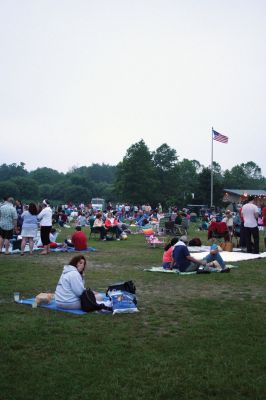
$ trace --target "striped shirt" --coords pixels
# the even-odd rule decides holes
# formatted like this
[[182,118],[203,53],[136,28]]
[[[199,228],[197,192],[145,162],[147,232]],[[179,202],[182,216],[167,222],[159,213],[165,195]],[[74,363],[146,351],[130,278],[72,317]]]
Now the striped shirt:
[[11,203],[7,202],[5,202],[0,208],[0,228],[4,230],[11,230],[14,228],[16,220],[18,218],[16,210]]

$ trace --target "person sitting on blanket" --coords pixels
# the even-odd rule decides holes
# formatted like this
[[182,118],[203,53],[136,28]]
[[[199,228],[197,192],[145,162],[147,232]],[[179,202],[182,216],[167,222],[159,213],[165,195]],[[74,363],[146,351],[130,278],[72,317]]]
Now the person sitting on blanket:
[[67,238],[64,242],[67,247],[73,247],[78,251],[86,250],[87,248],[87,238],[86,234],[82,231],[80,226],[78,226],[74,229],[77,231],[73,233],[71,237],[71,240],[67,240]]
[[[86,258],[82,255],[77,255],[70,260],[69,264],[64,266],[62,274],[58,282],[55,292],[55,298],[56,306],[60,308],[69,309],[81,309],[80,297],[83,292],[85,288],[84,274],[86,266]],[[94,292],[97,301],[103,301],[102,295],[97,292]]]
[[173,254],[173,260],[171,266],[173,269],[177,269],[181,272],[186,272],[197,271],[198,267],[201,265],[206,265],[206,260],[198,260],[191,256],[189,251],[187,247],[188,239],[186,235],[182,235],[184,236],[181,236],[178,242],[174,245]]
[[203,259],[207,262],[206,267],[213,268],[217,270],[223,270],[226,268],[225,263],[223,259],[219,253],[220,250],[218,245],[217,244],[213,244],[210,248],[210,253]]
[[175,237],[167,244],[166,245],[164,249],[162,267],[165,269],[172,269],[171,264],[172,266],[173,259],[172,255],[174,247],[174,245],[178,242],[178,238],[176,237]]

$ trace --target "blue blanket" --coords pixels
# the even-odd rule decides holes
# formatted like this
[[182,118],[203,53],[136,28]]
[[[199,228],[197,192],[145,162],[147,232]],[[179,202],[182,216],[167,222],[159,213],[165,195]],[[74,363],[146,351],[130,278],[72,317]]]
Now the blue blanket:
[[[88,314],[88,313],[80,309],[77,309],[73,310],[60,308],[56,306],[56,304],[55,300],[53,300],[48,304],[42,304],[38,305],[38,307],[45,308],[52,310],[70,313],[78,315],[81,315]],[[15,303],[21,304],[30,305],[31,307],[35,300],[35,297],[31,298],[25,299],[21,299]],[[104,296],[104,300],[108,300],[109,298],[105,296],[105,293],[100,293]],[[102,310],[98,312],[101,313],[105,313],[110,312],[103,310]]]

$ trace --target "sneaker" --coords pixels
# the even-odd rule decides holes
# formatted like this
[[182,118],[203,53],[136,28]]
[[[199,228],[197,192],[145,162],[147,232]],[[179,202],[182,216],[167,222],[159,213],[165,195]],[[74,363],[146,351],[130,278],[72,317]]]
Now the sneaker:
[[106,238],[103,238],[102,241],[106,241]]
[[230,272],[230,268],[225,268],[220,271],[222,273],[229,273]]
[[120,241],[120,238],[115,239],[118,241]]

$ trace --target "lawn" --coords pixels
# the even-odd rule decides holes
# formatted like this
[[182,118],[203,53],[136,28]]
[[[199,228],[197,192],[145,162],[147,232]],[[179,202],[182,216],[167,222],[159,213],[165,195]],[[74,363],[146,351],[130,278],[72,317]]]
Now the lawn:
[[[93,238],[88,244],[98,250],[87,255],[88,266],[86,276],[87,287],[103,291],[113,282],[132,279],[136,283],[139,314],[107,315],[91,314],[80,316],[14,304],[13,293],[18,290],[24,298],[31,297],[43,291],[54,291],[63,266],[71,258],[71,254],[55,253],[46,256],[0,256],[1,279],[0,284],[0,400],[41,400],[50,398],[72,400],[97,399],[102,400],[123,399],[187,399],[191,400],[222,399],[266,399],[266,317],[265,298],[266,276],[266,259],[241,262],[228,274],[216,274],[183,276],[144,272],[143,269],[153,265],[160,265],[163,250],[148,248],[142,235],[130,235],[127,241],[113,241],[101,242]],[[199,236],[206,241],[206,233],[196,232],[195,226],[190,228],[189,237]],[[61,239],[67,236],[71,230],[62,230]],[[263,250],[263,241],[261,233],[261,250]]]

